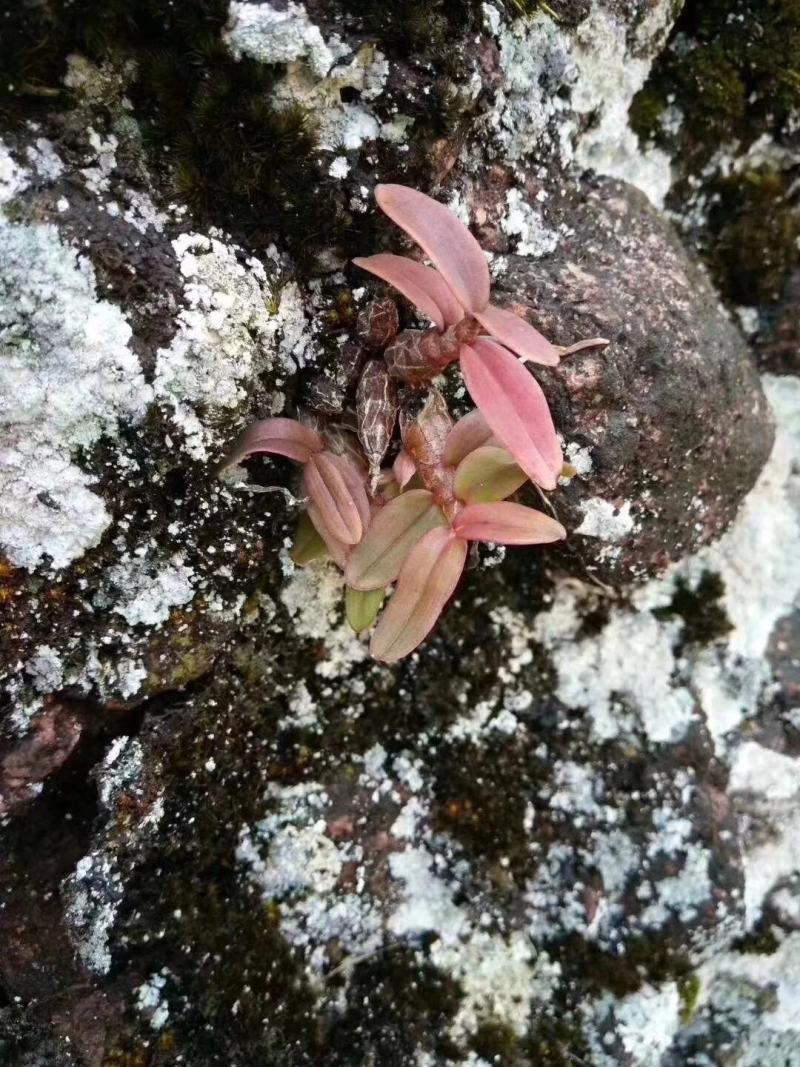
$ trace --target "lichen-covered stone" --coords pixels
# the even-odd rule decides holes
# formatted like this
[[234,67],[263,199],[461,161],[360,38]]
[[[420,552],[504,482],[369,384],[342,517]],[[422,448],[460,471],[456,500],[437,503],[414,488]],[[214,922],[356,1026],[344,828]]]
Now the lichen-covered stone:
[[[800,392],[786,360],[763,379],[771,417],[735,323],[760,345],[791,343],[792,284],[775,256],[786,316],[777,321],[751,303],[727,319],[710,284],[668,226],[627,185],[581,174],[587,168],[636,182],[657,202],[680,169],[665,140],[642,150],[625,117],[678,12],[673,0],[512,0],[490,3],[347,0],[76,2],[10,10],[0,38],[0,200],[6,245],[0,374],[14,372],[0,411],[13,441],[0,576],[0,1059],[12,1067],[222,1067],[487,1067],[675,1067],[727,1062],[780,1067],[800,1057],[797,768]],[[324,563],[296,569],[288,552],[297,513],[291,465],[261,458],[223,483],[213,476],[216,461],[246,421],[309,405],[347,430],[364,351],[354,343],[359,314],[381,290],[345,265],[348,255],[403,248],[370,209],[375,180],[403,180],[437,192],[477,233],[490,258],[499,300],[531,304],[533,320],[559,344],[605,332],[610,347],[572,355],[555,374],[536,370],[550,394],[573,476],[550,499],[571,530],[567,552],[482,549],[436,631],[413,657],[391,669],[377,665],[344,621],[342,576]],[[748,165],[788,173],[787,140],[779,163],[750,151]],[[454,409],[467,406],[455,367],[443,386]]]

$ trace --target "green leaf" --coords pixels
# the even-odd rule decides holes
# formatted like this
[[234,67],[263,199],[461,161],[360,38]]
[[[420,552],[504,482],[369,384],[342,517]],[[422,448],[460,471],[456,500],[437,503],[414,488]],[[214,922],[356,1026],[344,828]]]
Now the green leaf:
[[349,624],[358,635],[372,626],[384,601],[385,592],[384,588],[367,591],[360,591],[347,586],[345,598],[346,617]]
[[512,494],[528,480],[527,476],[515,462],[510,453],[503,448],[486,445],[478,448],[467,455],[458,466],[455,478],[455,492],[458,498],[467,503],[488,503],[503,500]]
[[404,561],[417,542],[431,529],[447,524],[444,516],[428,490],[410,490],[403,493],[382,507],[374,516],[363,539],[351,553],[346,566],[346,582],[352,587],[363,590],[382,589],[397,578]]
[[290,554],[292,561],[299,566],[303,566],[315,560],[329,558],[329,553],[324,541],[317,531],[307,513],[303,512],[299,519],[295,534],[294,541]]

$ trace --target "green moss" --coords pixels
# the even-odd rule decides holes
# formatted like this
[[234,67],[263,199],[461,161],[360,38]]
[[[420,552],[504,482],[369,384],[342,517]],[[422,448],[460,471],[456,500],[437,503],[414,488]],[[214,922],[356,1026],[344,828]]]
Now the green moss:
[[[278,910],[265,904],[238,872],[235,856],[239,827],[262,816],[269,715],[229,676],[224,684],[159,723],[165,741],[151,740],[161,757],[161,773],[168,785],[160,834],[129,884],[126,913],[121,918],[121,943],[126,945],[126,967],[144,975],[167,966],[171,977],[165,992],[170,1005],[170,1033],[184,1057],[194,1064],[245,1067],[256,1061],[275,1067],[299,1067],[316,1062],[319,1037],[316,1027],[316,1000],[308,987],[303,964],[280,935]],[[294,778],[303,776],[302,768],[293,769]]]
[[513,1030],[507,1025],[496,1019],[487,1019],[481,1022],[470,1043],[470,1048],[478,1056],[489,1064],[499,1067],[518,1067],[521,1063],[521,1055],[520,1042]]
[[680,1019],[683,1026],[688,1026],[692,1021],[696,1011],[701,988],[701,982],[699,976],[694,972],[679,979],[677,984],[681,1003]]
[[720,179],[711,187],[713,203],[708,216],[707,233],[704,238],[706,257],[724,293],[734,302],[748,306],[778,300],[786,274],[799,262],[800,214],[791,192],[792,175],[763,168]]
[[323,1062],[330,1067],[347,1067],[351,1065],[374,1064],[383,1067],[404,1067],[417,1061],[420,1051],[426,1051],[436,1057],[437,1062],[457,1057],[457,1050],[447,1034],[460,1002],[461,994],[458,984],[441,972],[409,946],[389,948],[357,966],[348,986],[345,1011],[333,1026],[327,1040]]
[[682,637],[683,644],[707,644],[727,634],[733,627],[724,607],[720,602],[725,592],[724,582],[718,573],[707,571],[702,576],[696,587],[692,589],[683,579],[678,579],[672,602],[667,607],[656,609],[653,613],[657,618],[664,619],[679,617],[685,622]]
[[491,876],[501,887],[511,878],[522,878],[536,867],[528,848],[528,836],[524,824],[526,809],[547,775],[547,769],[531,743],[514,738],[481,746],[466,742],[444,747],[437,754],[434,819],[438,828],[451,834],[465,846],[471,856],[482,858],[489,866]]
[[624,954],[608,953],[595,943],[587,941],[577,934],[571,934],[548,948],[549,953],[560,962],[565,975],[598,993],[609,991],[619,998],[635,992],[646,982],[657,984],[670,980],[683,980],[691,971],[690,961],[683,946],[674,945],[665,937],[639,935],[630,939],[625,945]]
[[764,955],[773,955],[781,945],[772,925],[761,920],[753,929],[733,943],[734,950],[742,953]]
[[591,1052],[585,1038],[579,1021],[571,1011],[562,1010],[556,1018],[543,1017],[537,1021],[525,1041],[525,1048],[531,1064],[537,1067],[573,1067],[591,1062]]
[[683,146],[694,156],[709,157],[720,142],[737,138],[747,143],[763,132],[780,132],[800,104],[800,0],[687,0],[673,30],[674,47],[668,47],[656,61],[649,81],[634,102],[631,117],[635,130],[646,138],[659,138],[658,117],[671,99],[683,112]]
[[[721,146],[742,152],[765,134],[779,145],[791,144],[792,118],[800,108],[800,0],[687,0],[667,47],[657,59],[646,84],[634,100],[630,112],[630,124],[645,142],[654,142],[666,148],[673,161],[675,180],[670,199],[678,212],[688,204],[688,219],[695,220],[697,201],[710,205],[707,218],[697,231],[694,221],[689,222],[691,240],[707,263],[723,295],[733,303],[748,306],[769,304],[779,298],[787,273],[800,263],[800,225],[790,176],[767,168],[720,177],[718,166],[707,167]],[[664,111],[673,103],[681,117],[678,131],[663,121]]]

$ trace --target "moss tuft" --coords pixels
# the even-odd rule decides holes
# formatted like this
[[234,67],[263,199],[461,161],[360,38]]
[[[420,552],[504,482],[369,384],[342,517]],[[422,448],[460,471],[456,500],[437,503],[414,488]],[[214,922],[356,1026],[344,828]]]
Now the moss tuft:
[[591,1052],[585,1038],[579,1021],[569,1012],[563,1012],[556,1018],[543,1017],[536,1022],[525,1042],[525,1047],[531,1064],[537,1067],[571,1067],[590,1063]]
[[659,115],[672,99],[683,112],[684,141],[693,154],[710,155],[721,141],[739,139],[747,144],[766,130],[775,134],[785,127],[800,104],[800,0],[687,0],[673,31],[671,44],[657,60],[648,82],[634,102],[630,120],[638,133],[648,139],[659,137]]
[[529,837],[524,825],[528,803],[547,776],[547,768],[533,750],[533,746],[517,739],[480,746],[467,742],[444,747],[438,752],[434,815],[438,828],[451,834],[465,846],[470,855],[483,859],[489,866],[491,877],[502,886],[510,879],[531,874],[536,865],[529,851]]
[[722,178],[711,187],[714,202],[708,214],[708,233],[704,239],[707,259],[724,293],[734,302],[748,306],[777,300],[780,296],[786,274],[799,261],[800,215],[791,191],[792,181],[791,175],[762,168]]
[[379,1064],[383,1067],[403,1067],[414,1062],[423,1051],[435,1056],[437,1062],[457,1058],[457,1050],[448,1035],[448,1029],[458,1009],[461,993],[456,982],[440,972],[411,947],[400,946],[388,949],[357,966],[347,990],[347,1007],[330,1032],[324,1062],[331,1067],[348,1067],[355,1064]]
[[99,7],[90,0],[76,0],[71,4],[47,5],[42,26],[22,4],[4,21],[0,60],[5,73],[0,91],[0,112],[10,124],[74,106],[75,98],[62,87],[67,55],[77,52],[120,73],[140,124],[150,168],[189,205],[200,224],[221,226],[247,246],[258,248],[276,241],[288,248],[301,263],[322,248],[335,247],[352,222],[335,184],[322,177],[316,161],[312,118],[296,108],[278,109],[271,102],[272,89],[282,69],[248,59],[234,60],[220,38],[228,16],[228,0],[177,0],[165,6],[160,0],[108,0]]
[[683,644],[707,644],[729,633],[732,628],[732,624],[723,605],[720,603],[725,591],[724,582],[718,573],[706,571],[694,590],[682,579],[678,579],[672,602],[664,608],[656,609],[653,613],[657,618],[664,619],[679,617],[685,622],[682,638]]

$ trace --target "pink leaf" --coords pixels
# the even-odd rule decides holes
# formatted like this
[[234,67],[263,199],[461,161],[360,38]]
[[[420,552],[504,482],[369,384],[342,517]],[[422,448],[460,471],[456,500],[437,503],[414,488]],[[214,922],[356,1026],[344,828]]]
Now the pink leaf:
[[491,340],[478,339],[472,346],[462,345],[460,359],[463,375],[470,394],[491,428],[530,479],[545,489],[554,489],[562,466],[562,454],[546,399],[536,380],[512,354]]
[[379,184],[375,191],[376,200],[381,209],[416,241],[435,265],[464,308],[472,312],[482,311],[489,302],[490,282],[488,266],[484,255],[478,243],[469,231],[446,206],[416,190],[402,185]]
[[444,516],[427,490],[419,489],[405,492],[388,503],[376,513],[363,539],[350,556],[346,569],[346,579],[349,586],[365,591],[384,587],[397,578],[404,560],[417,542],[430,530],[445,523]]
[[475,317],[493,338],[514,352],[525,360],[544,365],[555,366],[559,361],[559,349],[548,341],[541,333],[519,316],[505,309],[490,305],[479,313],[475,312]]
[[481,412],[477,409],[470,412],[456,423],[451,430],[446,440],[443,456],[443,462],[450,466],[457,466],[470,452],[491,442],[493,436],[492,431]]
[[539,511],[508,501],[498,501],[490,503],[469,504],[458,513],[452,524],[453,531],[461,537],[470,541],[486,541],[505,544],[540,544],[553,542],[567,537],[563,526],[552,518]]
[[453,534],[449,528],[437,528],[428,532],[411,551],[402,566],[394,593],[378,623],[371,642],[370,651],[374,657],[387,663],[395,662],[413,651],[430,632],[455,589],[462,573],[468,548],[467,542]]
[[385,253],[367,257],[358,257],[351,260],[354,264],[376,275],[394,287],[423,312],[440,330],[462,319],[465,312],[441,275],[431,268],[406,257]]
[[394,476],[398,486],[403,489],[414,476],[416,473],[416,467],[412,458],[405,449],[401,449],[394,460],[393,469]]
[[351,465],[343,457],[327,452],[321,452],[312,456],[305,466],[303,482],[305,493],[317,510],[322,521],[332,537],[346,544],[356,544],[361,539],[365,524],[369,519],[369,505],[362,479]]
[[218,474],[252,455],[264,452],[283,456],[305,464],[314,453],[321,451],[324,446],[321,437],[312,429],[295,420],[287,418],[272,418],[254,423],[243,432],[226,455],[218,468]]

